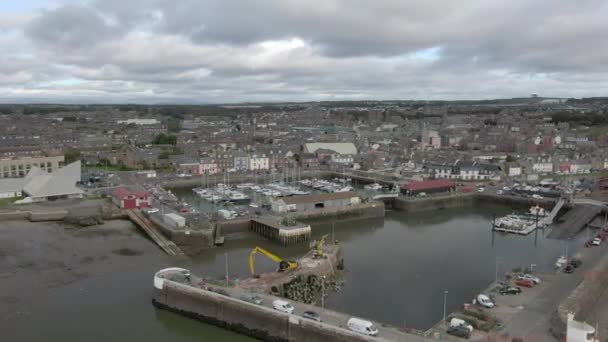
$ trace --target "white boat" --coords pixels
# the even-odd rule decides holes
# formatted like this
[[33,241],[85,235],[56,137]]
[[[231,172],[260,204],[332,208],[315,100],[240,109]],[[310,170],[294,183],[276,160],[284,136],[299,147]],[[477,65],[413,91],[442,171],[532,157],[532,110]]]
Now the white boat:
[[556,268],[560,268],[567,264],[568,260],[566,257],[566,256],[563,255],[559,257],[556,262],[555,265]]
[[292,196],[301,195],[309,195],[310,193],[310,192],[302,190],[296,189],[297,190],[293,190],[291,193]]
[[545,216],[546,214],[545,209],[537,205],[532,207],[529,210],[530,214],[534,216]]
[[251,183],[241,183],[243,184],[238,184],[237,183],[236,188],[241,189],[251,189],[252,185],[253,186],[255,185]]
[[381,185],[377,183],[374,183],[366,185],[363,187],[368,190],[373,190],[377,191],[382,189],[382,185]]
[[350,186],[347,186],[343,187],[334,191],[335,192],[349,192],[354,190],[354,188]]
[[246,204],[250,202],[250,198],[243,194],[243,193],[236,191],[232,191],[234,192],[231,192],[228,198],[228,201],[238,204]]

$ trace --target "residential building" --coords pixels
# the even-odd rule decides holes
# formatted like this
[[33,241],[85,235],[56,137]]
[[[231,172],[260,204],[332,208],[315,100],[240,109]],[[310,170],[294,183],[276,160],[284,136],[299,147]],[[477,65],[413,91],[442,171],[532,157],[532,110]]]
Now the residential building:
[[235,153],[234,154],[234,168],[238,171],[244,171],[249,170],[249,157],[246,153],[242,152],[237,152]]
[[53,173],[63,166],[64,160],[64,155],[59,156],[51,156],[29,157],[20,157],[16,158],[0,159],[0,178],[12,178],[23,177],[34,167],[38,168],[46,172]]
[[500,177],[500,168],[493,164],[482,163],[466,161],[458,161],[453,164],[428,164],[424,166],[429,172],[433,178],[440,179],[478,180],[485,180],[496,179]]
[[421,146],[423,149],[430,148],[435,149],[439,149],[441,146],[441,138],[438,131],[434,130],[423,129],[421,135]]
[[269,170],[269,159],[267,156],[254,154],[249,157],[249,170]]
[[217,163],[214,159],[210,158],[203,158],[200,163],[199,170],[199,174],[213,175],[219,172],[219,169]]

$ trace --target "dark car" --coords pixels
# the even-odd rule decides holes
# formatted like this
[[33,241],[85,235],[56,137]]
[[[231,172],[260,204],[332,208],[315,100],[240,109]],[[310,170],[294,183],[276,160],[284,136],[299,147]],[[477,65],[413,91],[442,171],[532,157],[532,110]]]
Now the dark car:
[[569,264],[565,267],[564,272],[567,273],[572,273],[574,271],[574,267],[570,264]]
[[317,322],[321,322],[321,320],[320,316],[317,312],[311,311],[305,311],[302,316],[305,318],[317,321]]
[[571,264],[573,268],[577,268],[581,266],[582,264],[582,260],[578,259],[574,259],[570,262],[570,266]]
[[469,329],[463,326],[453,326],[455,327],[450,327],[447,329],[447,333],[451,335],[467,339],[469,338],[471,333]]
[[522,290],[520,287],[516,287],[508,286],[510,287],[505,287],[501,289],[500,289],[499,293],[505,295],[514,295],[518,294],[522,292]]

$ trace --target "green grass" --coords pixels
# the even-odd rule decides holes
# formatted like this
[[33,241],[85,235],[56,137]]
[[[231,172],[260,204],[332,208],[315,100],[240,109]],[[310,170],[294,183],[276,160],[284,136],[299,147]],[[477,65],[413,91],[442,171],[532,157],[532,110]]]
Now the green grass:
[[23,199],[23,197],[16,197],[14,198],[10,198],[0,199],[0,208],[1,208],[14,203],[16,201]]

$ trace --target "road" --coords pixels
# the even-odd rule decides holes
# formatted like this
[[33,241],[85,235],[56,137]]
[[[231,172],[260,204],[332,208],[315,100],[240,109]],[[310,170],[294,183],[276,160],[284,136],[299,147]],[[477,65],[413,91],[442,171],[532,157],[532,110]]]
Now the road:
[[[322,322],[318,324],[329,325],[333,327],[347,330],[347,322],[352,316],[342,313],[315,306],[288,300],[294,307],[294,312],[290,315],[301,317],[305,311],[313,311],[319,313]],[[389,326],[385,324],[368,320],[374,323],[379,332],[376,337],[370,337],[369,341],[397,341],[428,342],[432,339],[421,336],[407,333],[400,328]],[[230,297],[238,300],[242,295],[250,292],[237,287],[222,287],[206,283],[207,287],[220,288],[227,292]],[[171,281],[176,281],[185,284],[203,284],[205,280],[192,275],[189,282],[179,274],[175,274],[170,277]],[[274,310],[272,306],[273,301],[279,299],[285,300],[285,299],[269,295],[261,294],[256,294],[263,299],[261,306]],[[365,319],[364,317],[359,317]]]

